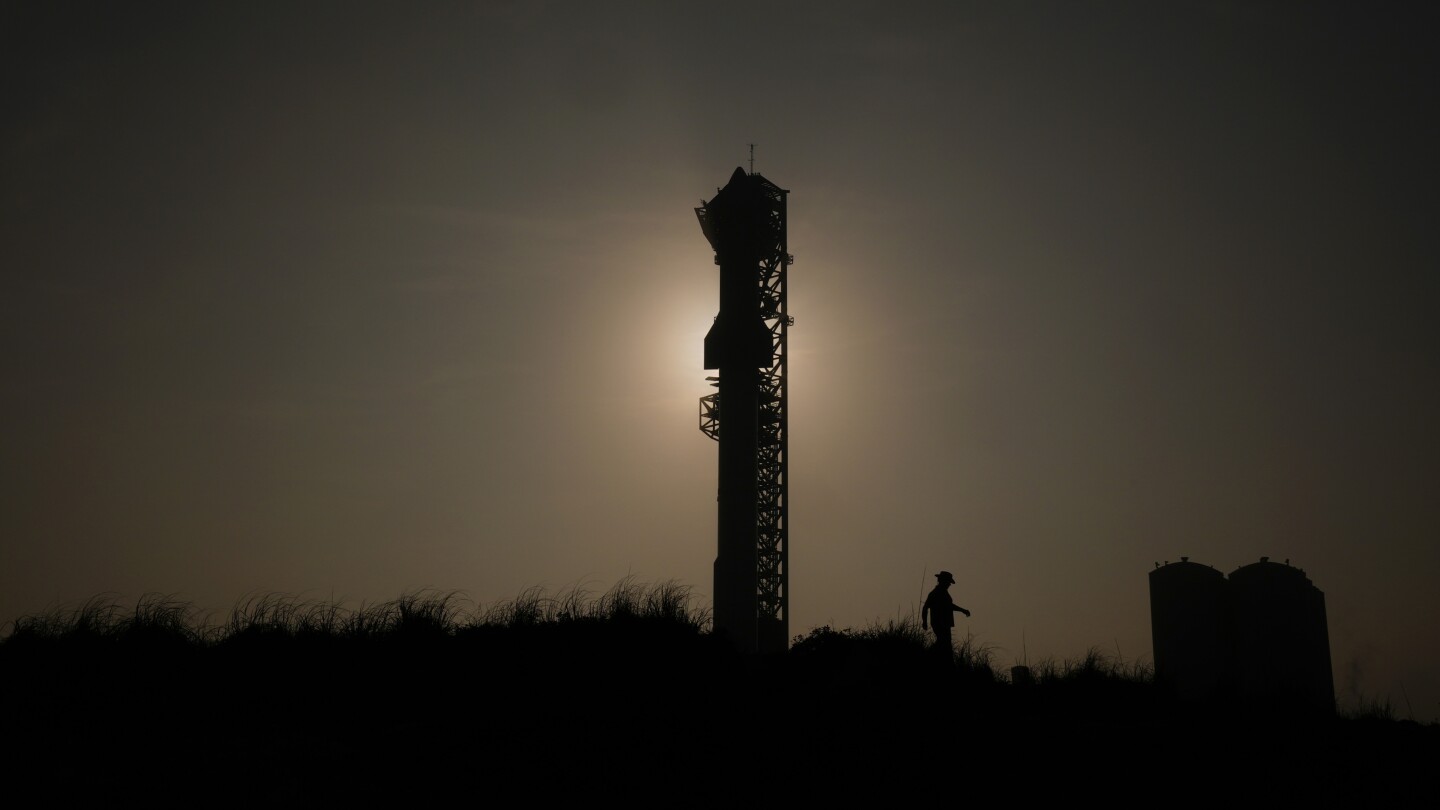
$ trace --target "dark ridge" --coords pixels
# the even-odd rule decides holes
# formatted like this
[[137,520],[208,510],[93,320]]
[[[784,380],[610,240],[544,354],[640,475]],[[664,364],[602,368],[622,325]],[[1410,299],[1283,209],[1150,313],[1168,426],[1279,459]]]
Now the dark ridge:
[[715,634],[685,587],[624,582],[597,598],[575,591],[553,598],[534,588],[509,602],[476,609],[455,594],[423,593],[357,609],[272,594],[243,601],[218,625],[205,624],[191,604],[150,596],[129,610],[100,597],[72,610],[16,620],[0,643],[0,686],[7,702],[1,752],[11,786],[41,787],[49,804],[128,796],[195,804],[437,798],[452,794],[480,800],[625,797],[628,802],[709,806],[903,796],[1072,800],[1100,789],[1138,798],[1173,793],[1191,799],[1233,797],[1238,789],[1260,799],[1415,803],[1435,790],[1428,771],[1440,753],[1440,724],[1424,726],[1386,716],[1315,716],[1272,706],[1173,702],[1157,689],[1148,668],[1090,651],[1080,659],[1035,663],[1028,682],[1014,681],[993,666],[993,651],[966,639],[948,654],[934,652],[914,621],[893,621],[858,630],[821,627],[795,638],[785,654],[740,655]]

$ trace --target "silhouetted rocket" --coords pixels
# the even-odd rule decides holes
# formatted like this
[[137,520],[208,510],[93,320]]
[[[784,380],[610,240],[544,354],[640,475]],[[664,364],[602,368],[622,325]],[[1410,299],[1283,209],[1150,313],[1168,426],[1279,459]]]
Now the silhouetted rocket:
[[776,250],[775,202],[765,194],[770,183],[737,167],[726,186],[696,212],[703,232],[714,250],[720,270],[720,311],[704,341],[704,367],[719,370],[719,399],[723,413],[719,433],[718,534],[713,617],[716,631],[729,637],[741,651],[756,651],[760,645],[757,557],[757,469],[760,409],[760,369],[770,367],[774,361],[772,336],[765,323],[760,292],[762,261]]
[[[768,228],[769,205],[760,188],[742,168],[737,167],[729,182],[716,196],[697,211],[702,230],[716,253],[716,262],[721,268],[721,310],[704,340],[704,369],[720,369],[737,364],[756,367],[770,366],[772,358],[772,339],[761,315],[754,270],[766,246],[762,240]],[[732,322],[740,325],[733,330],[727,326]]]

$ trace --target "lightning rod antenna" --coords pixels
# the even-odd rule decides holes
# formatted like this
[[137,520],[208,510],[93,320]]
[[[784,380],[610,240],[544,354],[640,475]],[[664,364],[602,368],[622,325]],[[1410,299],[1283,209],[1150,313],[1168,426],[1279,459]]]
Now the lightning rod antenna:
[[752,176],[754,173],[754,152],[756,144],[750,142],[749,147],[750,158],[749,159],[749,172]]

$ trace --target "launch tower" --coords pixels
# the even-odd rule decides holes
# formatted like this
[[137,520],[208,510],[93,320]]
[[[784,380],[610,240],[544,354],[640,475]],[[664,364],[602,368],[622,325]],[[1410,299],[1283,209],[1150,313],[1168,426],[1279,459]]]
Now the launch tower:
[[787,371],[787,329],[794,321],[787,313],[786,274],[794,258],[787,253],[786,203],[788,193],[762,176],[737,168],[724,188],[695,211],[704,234],[715,252],[715,262],[720,268],[720,310],[704,342],[704,366],[719,373],[710,379],[718,391],[700,399],[700,430],[719,443],[718,509],[718,549],[714,569],[714,626],[742,651],[783,652],[788,644],[788,550],[786,377]]

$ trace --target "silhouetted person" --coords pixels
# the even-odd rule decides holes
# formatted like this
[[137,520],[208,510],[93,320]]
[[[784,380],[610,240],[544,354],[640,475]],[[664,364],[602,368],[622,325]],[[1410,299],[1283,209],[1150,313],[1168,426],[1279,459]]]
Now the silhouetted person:
[[953,612],[960,612],[969,617],[971,612],[962,607],[955,605],[948,591],[950,585],[956,581],[949,571],[942,571],[935,575],[938,581],[927,597],[921,611],[922,628],[932,627],[936,636],[935,649],[945,651],[952,649],[951,632],[954,622]]

